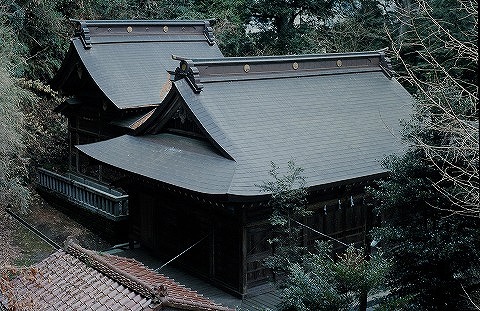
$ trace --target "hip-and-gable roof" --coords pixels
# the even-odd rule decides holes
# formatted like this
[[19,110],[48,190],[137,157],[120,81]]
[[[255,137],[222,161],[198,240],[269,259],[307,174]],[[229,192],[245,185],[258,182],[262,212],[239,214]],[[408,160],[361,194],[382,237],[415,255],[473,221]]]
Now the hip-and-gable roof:
[[[181,61],[176,71],[172,73],[173,86],[171,92],[181,97],[185,109],[193,115],[198,126],[218,153],[211,152],[209,161],[200,156],[183,157],[184,164],[174,172],[164,169],[169,163],[158,163],[148,168],[157,171],[159,177],[154,179],[177,186],[182,179],[181,187],[204,193],[216,193],[220,190],[230,195],[245,196],[255,196],[261,193],[258,186],[269,179],[270,162],[284,167],[289,160],[294,160],[296,165],[303,168],[307,186],[312,187],[358,179],[386,173],[380,162],[387,155],[404,152],[405,147],[401,142],[402,120],[408,119],[411,109],[411,96],[392,76],[382,50],[361,53],[268,57],[209,59],[187,59],[175,57]],[[95,150],[103,148],[117,148],[110,141],[88,146],[79,146],[80,150],[96,159],[138,174],[143,174],[134,164],[126,165],[124,159],[111,160],[107,154],[100,156]],[[208,167],[219,154],[223,154],[225,163],[214,167],[222,172],[216,172]],[[161,150],[167,148],[164,135],[158,130],[157,138],[163,142],[150,148]],[[171,134],[170,138],[172,146],[180,146],[187,138]],[[167,115],[153,114],[146,124],[165,121],[157,119]],[[210,173],[191,174],[191,167],[202,167]],[[149,158],[154,150],[147,149],[150,155],[139,155],[137,161]],[[164,109],[168,110],[168,99],[175,96],[167,96]],[[141,137],[131,137],[138,142],[146,139]],[[198,146],[198,153],[204,147]]]

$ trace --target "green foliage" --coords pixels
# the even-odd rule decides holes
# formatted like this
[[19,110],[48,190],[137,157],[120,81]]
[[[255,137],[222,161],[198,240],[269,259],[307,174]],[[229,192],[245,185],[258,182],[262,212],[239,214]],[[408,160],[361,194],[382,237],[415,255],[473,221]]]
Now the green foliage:
[[24,134],[25,134],[23,127],[24,123],[23,116],[20,106],[22,101],[29,100],[33,100],[33,94],[27,92],[17,85],[15,80],[1,63],[0,65],[0,135],[2,138],[0,142],[0,204],[4,206],[11,205],[22,210],[27,208],[29,197],[28,189],[25,185],[25,176],[26,178],[28,160],[25,156]]
[[[297,54],[331,52],[343,52],[378,49],[388,46],[389,42],[385,32],[385,25],[390,23],[390,15],[383,2],[374,0],[354,1],[333,0],[321,1],[263,1],[241,0],[242,4],[236,11],[241,17],[241,22],[233,23],[237,31],[229,34],[226,54],[231,56],[248,55],[268,55]],[[232,49],[237,55],[231,54]]]
[[272,179],[259,186],[263,192],[271,193],[271,199],[269,203],[272,208],[272,214],[269,220],[273,228],[273,234],[274,238],[268,241],[274,246],[274,254],[266,260],[266,266],[277,272],[285,272],[290,263],[297,263],[301,261],[301,257],[306,249],[301,246],[301,233],[302,229],[299,223],[303,217],[309,215],[311,212],[307,210],[306,203],[307,192],[305,186],[305,181],[302,175],[303,169],[296,166],[293,160],[288,161],[288,172],[284,175],[280,175],[280,168],[272,162],[272,168],[269,173]]
[[249,8],[252,13],[251,25],[260,31],[251,33],[251,36],[258,45],[264,46],[264,53],[269,54],[297,54],[311,52],[317,49],[317,42],[311,39],[316,29],[320,30],[324,28],[325,21],[333,15],[333,9],[335,1],[321,1],[303,0],[294,2],[281,0],[270,1],[266,0],[251,1]]
[[26,48],[26,53],[23,65],[23,76],[28,79],[40,79],[44,81],[51,79],[60,65],[67,46],[69,34],[67,33],[65,20],[61,13],[56,10],[55,1],[49,1],[7,0],[5,6],[7,10],[8,21],[1,24],[7,24],[18,39]]
[[[11,205],[22,210],[26,209],[29,198],[29,193],[25,181],[27,170],[28,160],[25,154],[25,143],[24,116],[21,109],[22,102],[33,102],[36,98],[33,93],[26,91],[18,85],[18,80],[15,76],[18,68],[18,64],[22,59],[22,45],[11,35],[13,31],[8,27],[0,27],[0,34],[0,54],[0,93],[0,204],[3,206]],[[0,6],[0,22],[6,23],[7,16]]]
[[344,5],[338,5],[335,15],[338,20],[332,24],[331,28],[325,37],[326,45],[330,51],[339,52],[364,51],[369,50],[378,50],[390,46],[390,42],[386,34],[386,29],[391,24],[392,12],[387,10],[385,6],[378,1],[374,0],[365,0],[361,1],[356,1],[341,3]]
[[412,146],[404,156],[388,158],[384,164],[391,172],[389,179],[378,183],[378,189],[371,190],[378,201],[377,211],[384,217],[383,226],[372,231],[375,238],[380,241],[385,254],[394,263],[389,279],[391,297],[403,299],[404,310],[459,310],[473,307],[466,295],[479,297],[480,271],[480,229],[478,174],[478,88],[477,84],[478,48],[478,24],[477,1],[432,0],[415,2],[416,10],[401,11],[401,32],[393,44],[395,55],[404,68],[402,80],[408,82],[415,93],[414,114],[405,131],[405,138]]
[[301,263],[289,263],[288,272],[285,279],[281,281],[282,299],[279,310],[294,310],[303,311],[314,310],[318,311],[351,310],[357,307],[363,293],[371,294],[383,286],[390,264],[378,253],[367,259],[362,250],[349,246],[344,253],[334,260],[331,256],[332,248],[330,244],[325,242],[317,242],[315,250],[304,255]]
[[195,18],[195,14],[191,14],[193,11],[193,1],[183,1],[147,0],[87,0],[81,1],[59,0],[56,6],[57,10],[69,18],[82,19],[179,19]]
[[452,77],[464,87],[468,86],[469,90],[473,91],[478,83],[478,13],[477,9],[478,1],[474,0],[417,0],[413,6],[398,9],[396,13],[399,21],[397,29],[391,36],[394,51],[401,65],[396,68],[402,78],[406,79],[413,88],[413,93],[418,90],[417,82],[450,81]]
[[65,170],[68,162],[68,146],[67,123],[65,117],[52,111],[65,99],[61,97],[47,85],[37,80],[34,81],[21,79],[18,84],[25,89],[34,93],[39,97],[34,101],[24,102],[22,108],[25,122],[24,126],[26,134],[26,152],[30,160],[29,173],[31,177],[36,177],[36,171],[38,167],[51,168],[55,166],[60,170]]
[[475,219],[469,219],[457,217],[449,217],[440,208],[449,202],[440,196],[431,185],[431,179],[438,178],[438,172],[424,160],[422,160],[420,152],[410,151],[404,158],[389,158],[385,165],[391,172],[390,178],[379,183],[379,190],[371,190],[380,203],[376,210],[386,218],[382,227],[374,230],[373,235],[376,240],[380,241],[385,255],[392,260],[393,264],[388,283],[391,289],[392,297],[410,297],[409,302],[410,307],[404,310],[454,310],[458,308],[463,296],[462,285],[470,288],[480,282],[480,247],[478,243],[480,238],[479,221]]
[[[30,184],[29,173],[33,173],[36,166],[47,163],[61,155],[60,150],[66,146],[65,139],[66,133],[64,120],[51,112],[53,108],[59,103],[55,93],[44,83],[38,80],[33,81],[23,78],[46,66],[53,70],[51,63],[31,58],[29,48],[30,41],[38,41],[33,38],[34,33],[30,34],[31,38],[26,42],[22,42],[23,36],[19,33],[25,30],[17,28],[25,26],[25,20],[32,17],[22,16],[28,13],[16,3],[12,2],[9,6],[0,7],[0,24],[4,26],[0,28],[0,53],[2,57],[0,61],[0,132],[2,139],[0,143],[0,200],[2,205],[11,205],[21,210],[26,210],[30,197],[28,186]],[[31,4],[32,7],[38,4]]]
[[208,19],[212,18],[215,19],[214,28],[216,38],[222,53],[226,56],[244,56],[256,54],[252,39],[246,34],[246,26],[250,19],[251,13],[248,6],[250,0],[199,0],[194,2],[193,10],[198,13],[200,18]]
[[272,214],[269,220],[273,228],[273,237],[270,241],[274,247],[274,254],[265,260],[265,265],[277,273],[277,286],[282,290],[282,299],[279,310],[296,310],[300,311],[315,310],[348,310],[356,306],[364,296],[377,290],[384,284],[386,274],[391,264],[378,253],[368,258],[362,250],[350,246],[335,259],[331,257],[333,253],[331,244],[327,242],[317,242],[315,249],[312,253],[302,246],[302,219],[311,213],[307,208],[305,181],[302,175],[303,169],[295,166],[294,161],[288,161],[288,170],[285,175],[280,175],[280,168],[273,163],[270,173],[272,180],[266,182],[260,187],[263,191],[271,193]]

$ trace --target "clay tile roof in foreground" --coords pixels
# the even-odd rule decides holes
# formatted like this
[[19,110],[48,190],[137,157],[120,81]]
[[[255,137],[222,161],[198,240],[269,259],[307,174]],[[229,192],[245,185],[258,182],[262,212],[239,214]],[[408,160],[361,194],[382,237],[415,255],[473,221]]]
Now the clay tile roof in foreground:
[[[40,310],[171,310],[226,311],[233,310],[215,303],[199,294],[150,269],[136,260],[100,253],[85,249],[70,239],[66,241],[64,250],[58,250],[39,263],[34,266],[39,271],[34,278],[17,278],[13,283],[16,288],[16,295],[20,300],[33,298],[35,309]],[[0,299],[0,305],[6,303]]]

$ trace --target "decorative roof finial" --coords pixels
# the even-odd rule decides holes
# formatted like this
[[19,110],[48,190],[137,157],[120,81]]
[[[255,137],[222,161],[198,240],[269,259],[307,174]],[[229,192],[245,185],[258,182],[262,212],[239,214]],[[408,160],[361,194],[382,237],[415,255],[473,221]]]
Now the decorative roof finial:
[[172,59],[176,60],[180,60],[180,65],[176,68],[174,72],[168,71],[172,75],[171,80],[173,81],[177,81],[181,79],[185,78],[188,83],[195,93],[200,93],[203,88],[203,85],[200,80],[199,70],[195,66],[192,60],[186,59],[173,55],[172,54]]
[[89,49],[93,46],[92,45],[90,34],[90,31],[87,25],[86,21],[80,20],[72,20],[70,21],[76,22],[75,32],[75,36],[79,37],[81,40],[83,44],[85,49]]
[[390,79],[394,76],[395,73],[393,69],[392,70],[391,59],[388,57],[386,57],[385,52],[388,51],[388,48],[386,48],[379,51],[380,53],[380,63],[379,65],[386,76]]

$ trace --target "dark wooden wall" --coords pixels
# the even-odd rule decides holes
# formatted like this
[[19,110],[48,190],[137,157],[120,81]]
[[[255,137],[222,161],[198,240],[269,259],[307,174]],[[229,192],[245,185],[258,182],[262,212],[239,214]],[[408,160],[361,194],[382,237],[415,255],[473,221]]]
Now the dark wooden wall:
[[144,246],[150,249],[165,262],[177,256],[195,244],[192,248],[172,262],[172,265],[179,266],[202,277],[235,294],[240,294],[241,287],[239,270],[241,255],[241,244],[240,240],[241,230],[239,218],[234,210],[223,208],[214,203],[191,198],[186,195],[144,184],[139,183],[128,188],[132,239],[138,240]]

